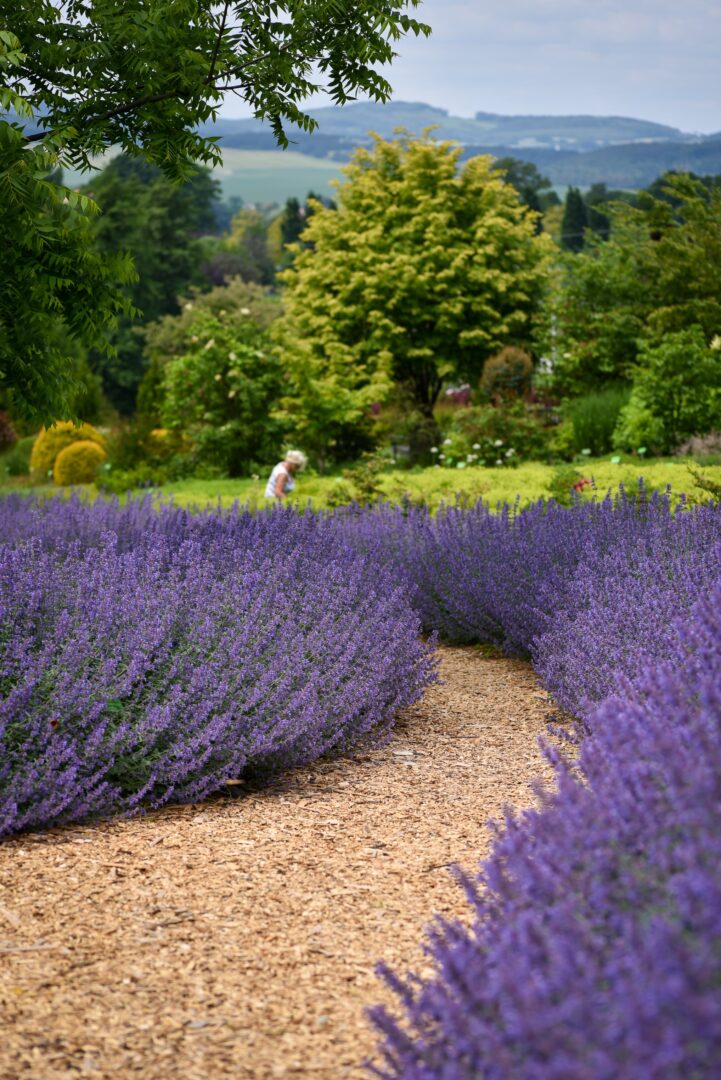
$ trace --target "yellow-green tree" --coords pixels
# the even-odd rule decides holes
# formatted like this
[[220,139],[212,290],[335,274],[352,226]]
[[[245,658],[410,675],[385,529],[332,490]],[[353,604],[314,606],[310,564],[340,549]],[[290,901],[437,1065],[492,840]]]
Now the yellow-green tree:
[[316,206],[292,265],[284,274],[286,314],[278,323],[279,340],[287,366],[286,392],[279,411],[301,442],[319,454],[367,426],[370,406],[387,398],[395,383],[409,390],[420,424],[432,435],[433,408],[445,380],[478,380],[485,359],[505,345],[527,343],[542,290],[550,241],[536,234],[536,215],[520,204],[515,189],[504,182],[491,157],[475,157],[459,168],[460,146],[425,135],[419,139],[403,133],[389,142],[375,136],[372,149],[358,149],[346,171],[347,181],[338,186],[338,210]]

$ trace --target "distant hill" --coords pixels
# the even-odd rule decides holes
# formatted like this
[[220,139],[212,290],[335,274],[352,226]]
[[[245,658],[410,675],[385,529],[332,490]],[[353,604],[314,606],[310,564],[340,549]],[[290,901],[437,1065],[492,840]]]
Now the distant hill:
[[[484,153],[500,157],[512,156],[534,163],[559,189],[570,185],[586,188],[597,182],[606,182],[610,187],[632,189],[646,186],[667,170],[692,171],[702,175],[721,175],[721,132],[709,135],[692,135],[666,125],[626,117],[562,116],[507,116],[479,111],[473,118],[456,117],[439,108],[422,103],[392,102],[385,105],[356,101],[345,106],[312,109],[320,128],[312,134],[290,130],[291,148],[286,152],[279,151],[269,127],[256,119],[223,119],[201,128],[201,133],[218,135],[227,160],[218,172],[226,197],[239,194],[248,202],[282,202],[292,194],[302,199],[309,188],[332,195],[327,181],[340,175],[339,169],[357,146],[370,143],[369,130],[389,138],[399,126],[415,134],[435,126],[438,136],[462,143],[464,158]],[[72,172],[68,174],[76,184],[83,181]]]
[[[509,116],[480,112],[473,118],[454,117],[446,110],[425,104],[395,101],[384,105],[371,102],[355,102],[342,107],[332,106],[312,110],[319,127],[311,137],[298,134],[298,144],[304,146],[308,139],[337,150],[369,142],[369,129],[387,138],[398,126],[417,133],[430,126],[437,127],[439,136],[455,140],[465,145],[500,146],[511,148],[532,147],[581,151],[630,142],[661,141],[667,142],[684,141],[694,138],[673,127],[647,121],[621,117],[565,116]],[[218,121],[213,130],[227,140],[263,133],[270,135],[269,129],[254,119]]]
[[[596,182],[605,182],[612,187],[634,189],[651,183],[661,172],[673,170],[721,175],[721,134],[704,136],[692,135],[666,125],[627,117],[561,116],[507,116],[479,111],[474,118],[454,117],[445,110],[421,103],[393,102],[383,105],[370,102],[355,102],[345,106],[314,109],[313,114],[320,126],[313,134],[288,130],[293,152],[337,162],[346,161],[357,146],[371,143],[370,130],[388,138],[399,126],[415,134],[433,126],[438,136],[462,143],[465,157],[488,153],[499,157],[512,156],[534,163],[558,188],[570,185],[587,187]],[[222,120],[203,130],[221,137],[221,147],[243,150],[274,150],[276,145],[268,126],[254,119]]]

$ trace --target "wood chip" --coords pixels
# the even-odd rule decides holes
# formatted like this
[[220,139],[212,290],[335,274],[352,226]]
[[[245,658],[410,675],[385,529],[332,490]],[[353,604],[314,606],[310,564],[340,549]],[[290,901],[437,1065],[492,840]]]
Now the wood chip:
[[488,816],[501,817],[503,804],[531,805],[530,780],[547,770],[537,745],[550,705],[527,663],[483,656],[477,649],[440,648],[443,682],[399,719],[394,739],[386,746],[343,760],[317,762],[262,787],[249,784],[232,799],[225,793],[199,806],[175,806],[142,816],[21,836],[0,846],[0,916],[10,932],[0,933],[1,1079],[66,1080],[81,1075],[139,1080],[266,1080],[271,1077],[317,1080],[368,1080],[362,1061],[374,1055],[375,1037],[366,1020],[365,1007],[391,998],[373,972],[380,958],[399,971],[427,969],[422,932],[436,912],[464,919],[470,915],[450,868],[456,862],[471,870],[489,849]]

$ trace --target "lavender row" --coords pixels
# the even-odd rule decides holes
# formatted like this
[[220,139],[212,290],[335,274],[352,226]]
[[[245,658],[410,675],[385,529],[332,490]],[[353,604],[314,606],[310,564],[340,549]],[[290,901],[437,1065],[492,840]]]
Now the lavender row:
[[224,786],[226,780],[299,764],[368,739],[382,739],[398,709],[416,700],[435,673],[431,653],[419,640],[419,623],[401,587],[367,557],[353,551],[313,519],[282,512],[256,517],[241,512],[192,514],[148,500],[127,505],[10,499],[0,502],[0,746],[0,834],[173,801],[197,800]]
[[721,578],[721,507],[715,504],[673,512],[668,496],[640,491],[568,509],[542,502],[518,514],[510,506],[495,514],[483,503],[471,508],[450,507],[433,517],[423,508],[381,505],[373,509],[340,511],[333,516],[335,526],[359,551],[371,553],[378,565],[387,565],[404,585],[425,626],[451,641],[491,643],[511,655],[529,657],[557,702],[583,719],[625,678],[632,679],[647,663],[676,655],[679,649],[673,623]]
[[470,927],[438,919],[427,943],[437,974],[425,979],[384,974],[400,999],[401,1020],[380,1007],[372,1014],[383,1039],[384,1066],[372,1071],[388,1080],[461,1080],[523,1077],[532,1080],[615,1080],[717,1075],[721,1051],[721,838],[721,586],[717,586],[674,625],[675,653],[672,660],[650,664],[618,695],[608,697],[589,718],[593,734],[583,742],[576,768],[556,760],[556,792],[546,796],[541,810],[508,817],[477,880],[464,881],[474,918]]

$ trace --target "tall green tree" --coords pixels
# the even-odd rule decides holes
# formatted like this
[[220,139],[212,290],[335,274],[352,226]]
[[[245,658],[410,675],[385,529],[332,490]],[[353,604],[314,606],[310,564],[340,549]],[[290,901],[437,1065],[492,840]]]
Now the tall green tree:
[[585,240],[585,231],[588,226],[588,215],[586,205],[581,193],[577,188],[571,187],[567,191],[561,229],[561,246],[568,251],[578,252],[583,249]]
[[287,145],[286,124],[295,124],[307,131],[317,126],[301,105],[310,95],[324,89],[338,105],[361,94],[386,101],[392,89],[378,68],[393,61],[395,44],[406,34],[428,34],[431,29],[411,16],[419,0],[224,0],[67,0],[26,0],[5,6],[0,17],[0,198],[14,207],[2,229],[3,250],[24,251],[22,281],[12,278],[12,260],[0,263],[0,295],[13,297],[0,311],[0,377],[18,412],[50,420],[67,409],[62,357],[49,360],[43,341],[45,325],[37,311],[50,312],[87,344],[103,336],[114,315],[126,306],[121,287],[130,271],[128,262],[113,265],[92,255],[87,238],[92,205],[55,186],[52,193],[42,178],[58,165],[83,166],[113,145],[160,166],[170,179],[186,179],[195,164],[221,161],[216,138],[198,135],[198,124],[214,119],[224,97],[232,92],[248,103],[256,116],[267,120],[281,145]]
[[552,359],[557,390],[574,395],[635,374],[640,343],[660,345],[665,335],[699,327],[709,342],[721,329],[721,189],[685,175],[675,175],[664,186],[661,198],[639,194],[639,205],[610,204],[611,233],[607,242],[590,234],[584,252],[565,255],[549,296],[541,347]]
[[535,232],[536,216],[521,205],[514,189],[503,181],[489,156],[472,158],[459,170],[460,148],[451,143],[403,135],[389,142],[375,136],[373,149],[359,149],[345,171],[348,181],[338,187],[338,210],[317,206],[303,236],[310,246],[296,251],[293,265],[284,273],[286,314],[279,322],[280,345],[288,365],[287,391],[283,401],[283,418],[296,424],[300,439],[315,451],[323,453],[349,429],[363,430],[370,406],[387,398],[394,384],[407,388],[429,439],[433,437],[433,409],[445,379],[478,380],[485,359],[505,344],[528,340],[543,285],[549,241]]
[[121,317],[111,336],[113,354],[94,353],[93,366],[101,376],[106,395],[121,413],[130,414],[134,408],[136,391],[146,365],[142,326],[164,315],[178,312],[178,297],[203,280],[200,268],[204,253],[199,236],[215,227],[214,207],[221,186],[206,168],[199,168],[180,184],[169,181],[159,168],[139,158],[120,155],[90,181],[85,190],[98,204],[102,213],[96,217],[94,225],[95,247],[105,256],[124,250],[130,253],[137,271],[137,280],[125,290],[138,314],[138,318]]

